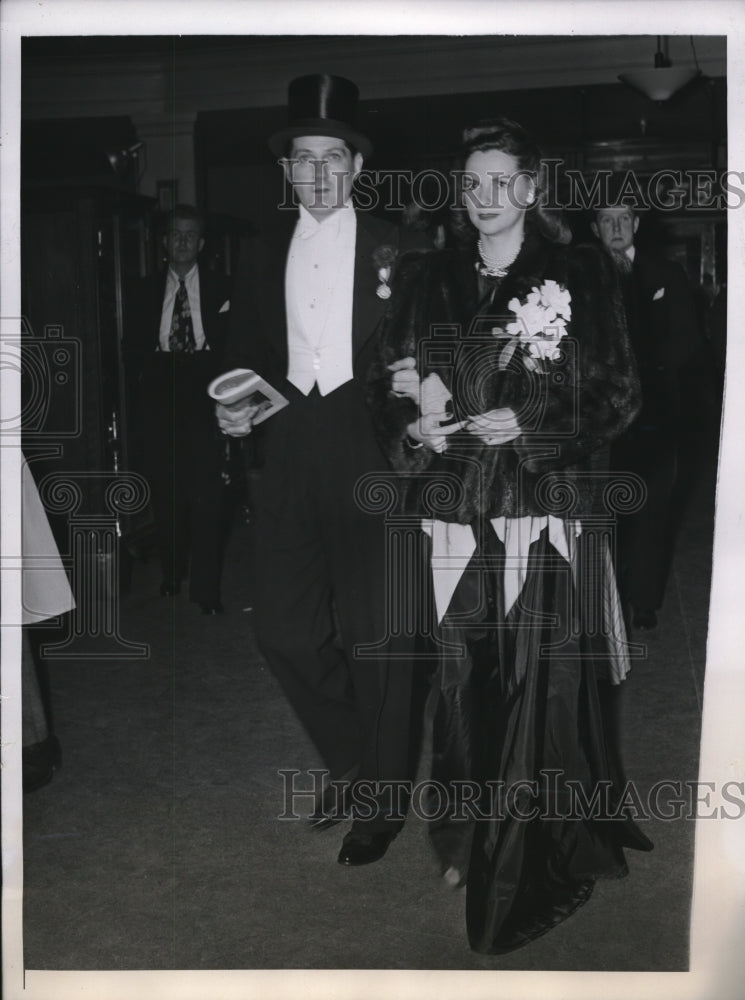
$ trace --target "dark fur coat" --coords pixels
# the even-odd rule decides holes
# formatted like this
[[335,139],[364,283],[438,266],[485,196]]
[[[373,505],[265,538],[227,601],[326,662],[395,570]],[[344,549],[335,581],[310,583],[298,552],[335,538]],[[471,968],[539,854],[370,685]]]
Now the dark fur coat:
[[[473,250],[452,250],[402,257],[395,275],[394,293],[382,325],[379,358],[370,375],[369,396],[382,448],[400,475],[401,512],[466,524],[485,517],[553,514],[568,518],[603,512],[608,485],[607,467],[608,445],[630,424],[640,405],[639,386],[616,271],[604,250],[590,246],[571,247],[549,243],[536,233],[529,233],[518,257],[502,280],[478,278]],[[408,356],[416,358],[421,377],[435,371],[452,394],[453,418],[508,406],[516,412],[522,433],[508,445],[488,446],[464,430],[450,436],[447,451],[439,456],[426,447],[411,449],[405,429],[419,416],[414,402],[391,395],[388,363]],[[550,278],[570,291],[572,312],[560,359],[541,361],[538,372],[524,361],[523,347],[518,347],[505,370],[499,370],[498,357],[507,340],[497,340],[491,331],[516,319],[507,304],[516,297],[521,301]]]

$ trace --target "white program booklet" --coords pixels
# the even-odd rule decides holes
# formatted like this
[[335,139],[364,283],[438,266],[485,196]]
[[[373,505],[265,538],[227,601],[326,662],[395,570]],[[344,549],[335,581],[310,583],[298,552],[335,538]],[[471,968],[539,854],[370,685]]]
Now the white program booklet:
[[234,369],[219,376],[210,383],[207,392],[214,400],[226,406],[247,402],[258,409],[252,421],[253,425],[259,424],[290,403],[286,398],[254,371],[246,369]]

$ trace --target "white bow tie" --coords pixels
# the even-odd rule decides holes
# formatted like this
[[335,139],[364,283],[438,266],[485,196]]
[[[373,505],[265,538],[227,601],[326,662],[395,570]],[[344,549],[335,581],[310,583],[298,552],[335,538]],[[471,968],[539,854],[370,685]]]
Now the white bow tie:
[[295,234],[297,238],[305,240],[313,237],[320,231],[321,226],[311,218],[301,216],[296,229]]
[[300,213],[295,233],[296,238],[305,240],[313,237],[322,231],[326,232],[335,237],[339,235],[342,218],[342,214],[349,209],[345,204],[344,208],[334,211],[331,216],[327,216],[320,222],[316,221],[307,211]]

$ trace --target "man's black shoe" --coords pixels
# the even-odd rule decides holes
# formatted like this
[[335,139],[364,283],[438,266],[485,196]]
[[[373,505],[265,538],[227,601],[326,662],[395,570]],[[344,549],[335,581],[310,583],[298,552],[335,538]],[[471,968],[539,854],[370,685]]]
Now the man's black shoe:
[[57,738],[50,734],[44,741],[22,748],[22,772],[23,792],[29,792],[34,791],[46,785],[51,781],[55,771],[61,766],[61,749]]
[[166,597],[171,597],[179,594],[181,589],[180,582],[176,581],[168,581],[164,580],[160,586],[160,595]]
[[347,866],[360,866],[378,861],[384,856],[396,833],[391,831],[387,831],[367,834],[356,832],[352,830],[344,839],[338,858],[338,863]]

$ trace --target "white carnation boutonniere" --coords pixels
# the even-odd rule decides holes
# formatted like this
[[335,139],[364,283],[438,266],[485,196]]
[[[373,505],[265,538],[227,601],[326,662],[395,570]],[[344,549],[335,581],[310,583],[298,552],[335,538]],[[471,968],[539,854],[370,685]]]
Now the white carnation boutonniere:
[[377,270],[377,276],[379,283],[375,294],[384,301],[391,297],[391,291],[390,282],[393,270],[397,257],[397,253],[396,249],[387,245],[378,247],[374,252],[372,256],[373,262]]
[[507,305],[517,318],[507,325],[505,330],[496,327],[492,333],[502,336],[506,333],[511,339],[500,355],[500,367],[505,368],[519,344],[525,348],[525,361],[532,360],[527,366],[535,370],[541,367],[537,362],[556,361],[561,355],[560,341],[567,335],[567,324],[571,319],[571,297],[569,291],[553,279],[547,279],[540,287],[534,286],[523,302],[514,297]]

